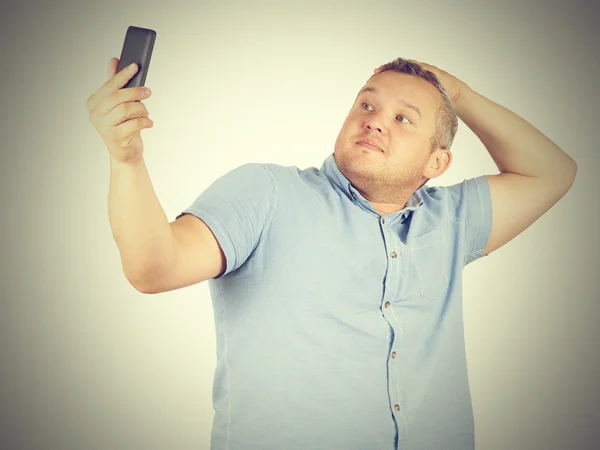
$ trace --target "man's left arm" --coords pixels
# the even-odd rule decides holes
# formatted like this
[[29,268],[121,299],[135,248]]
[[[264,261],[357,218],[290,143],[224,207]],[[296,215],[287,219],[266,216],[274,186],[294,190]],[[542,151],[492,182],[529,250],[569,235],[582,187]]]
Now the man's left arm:
[[500,171],[498,175],[487,175],[492,199],[492,225],[490,237],[484,251],[485,256],[507,243],[526,229],[545,213],[565,195],[573,184],[577,169],[575,161],[563,151],[552,141],[533,126],[516,114],[476,92],[461,81],[434,66],[414,61],[436,74],[454,102],[459,117],[476,135],[481,141]]

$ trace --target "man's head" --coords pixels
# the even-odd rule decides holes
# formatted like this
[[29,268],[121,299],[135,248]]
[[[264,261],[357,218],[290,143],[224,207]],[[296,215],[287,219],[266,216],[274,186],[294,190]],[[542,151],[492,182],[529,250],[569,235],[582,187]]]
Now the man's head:
[[[451,163],[452,156],[449,150],[457,130],[458,122],[454,106],[435,74],[422,68],[418,64],[399,58],[381,67],[381,72],[370,77],[366,84],[360,91],[336,139],[334,155],[339,168],[358,190],[370,200],[382,203],[392,203],[411,194],[430,179],[437,177],[444,173]],[[382,151],[374,150],[358,143],[364,140],[373,141]]]

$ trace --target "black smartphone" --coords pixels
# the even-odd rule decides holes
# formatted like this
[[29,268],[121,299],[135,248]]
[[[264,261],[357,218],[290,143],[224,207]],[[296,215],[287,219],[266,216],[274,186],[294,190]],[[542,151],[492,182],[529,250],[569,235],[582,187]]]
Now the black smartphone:
[[129,26],[127,30],[117,70],[118,73],[132,63],[136,63],[139,69],[123,88],[127,88],[137,86],[144,86],[147,74],[157,33],[155,30],[133,26]]

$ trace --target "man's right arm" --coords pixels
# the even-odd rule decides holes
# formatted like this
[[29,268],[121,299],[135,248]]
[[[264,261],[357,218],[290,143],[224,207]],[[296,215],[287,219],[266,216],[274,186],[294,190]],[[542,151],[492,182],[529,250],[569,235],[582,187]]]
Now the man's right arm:
[[108,206],[109,220],[114,239],[120,251],[122,266],[126,277],[137,290],[144,293],[159,293],[173,290],[199,283],[217,276],[224,271],[226,260],[218,241],[208,226],[200,219],[189,213],[170,223],[160,203],[152,185],[144,160],[140,157],[139,161],[122,163],[111,160]]

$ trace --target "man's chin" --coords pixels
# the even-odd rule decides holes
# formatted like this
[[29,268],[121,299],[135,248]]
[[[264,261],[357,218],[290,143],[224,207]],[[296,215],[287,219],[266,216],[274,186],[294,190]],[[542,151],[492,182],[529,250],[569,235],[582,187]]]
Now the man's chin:
[[361,155],[346,155],[338,159],[338,166],[347,178],[351,178],[372,179],[377,177],[381,172],[381,165],[369,160],[369,158],[361,157]]
[[380,158],[384,155],[373,150],[363,149],[359,149],[345,154],[339,159],[347,163],[346,164],[364,168],[364,169],[381,167],[384,162],[384,158]]

